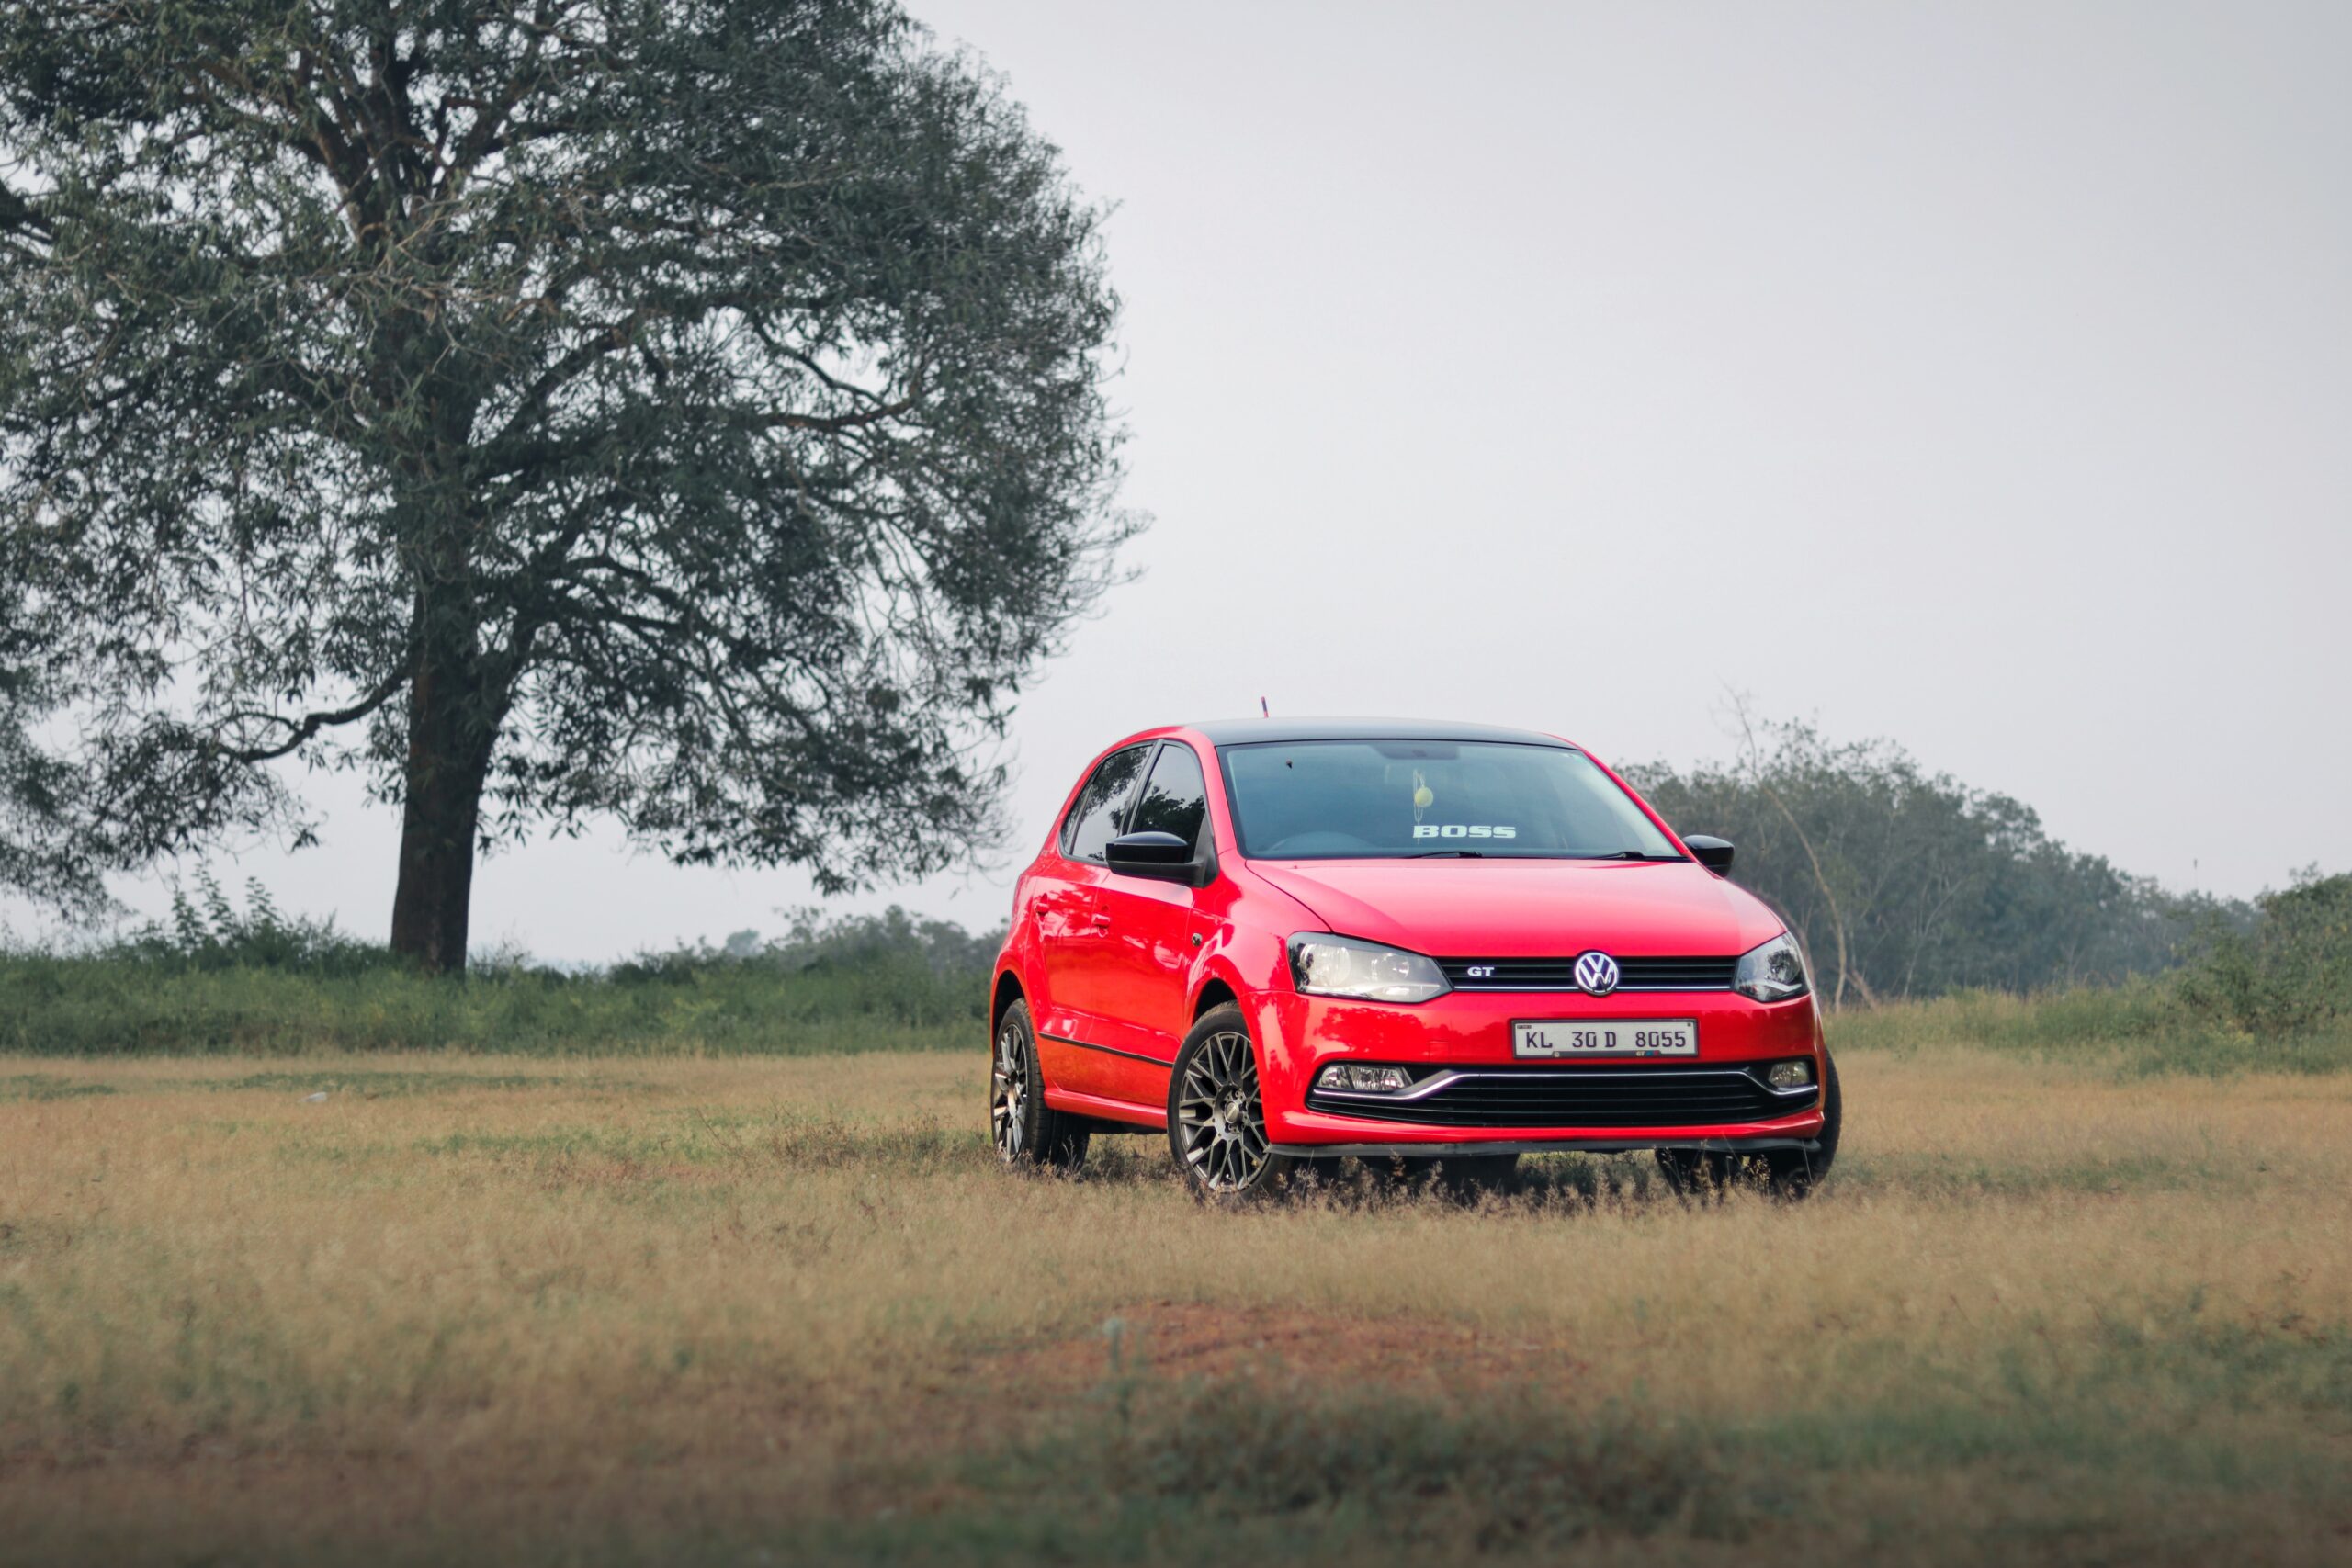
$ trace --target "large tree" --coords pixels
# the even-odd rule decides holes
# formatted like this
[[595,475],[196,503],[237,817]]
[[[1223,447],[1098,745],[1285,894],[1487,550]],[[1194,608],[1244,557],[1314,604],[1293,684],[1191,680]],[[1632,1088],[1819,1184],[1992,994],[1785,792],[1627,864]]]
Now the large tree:
[[41,671],[41,650],[28,644],[15,611],[22,597],[16,586],[0,578],[0,893],[21,896],[77,913],[93,913],[104,904],[99,875],[107,860],[82,810],[87,800],[72,768],[40,744],[40,729],[50,716],[53,700]]
[[1129,521],[1111,509],[1119,434],[1103,397],[1115,300],[1103,277],[1099,220],[996,82],[876,0],[13,0],[0,6],[0,569],[23,585],[48,683],[72,702],[96,800],[130,844],[165,849],[285,808],[280,758],[364,769],[404,814],[391,942],[433,967],[462,966],[476,849],[546,818],[565,828],[601,812],[681,861],[807,866],[828,890],[948,865],[989,837],[1002,772],[990,754],[1018,687],[1100,590]]

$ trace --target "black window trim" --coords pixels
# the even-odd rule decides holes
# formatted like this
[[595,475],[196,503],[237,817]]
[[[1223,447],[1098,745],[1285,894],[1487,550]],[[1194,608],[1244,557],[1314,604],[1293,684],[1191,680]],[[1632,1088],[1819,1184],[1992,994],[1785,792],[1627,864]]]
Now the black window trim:
[[1159,747],[1167,742],[1157,739],[1114,749],[1101,759],[1093,769],[1089,769],[1056,834],[1057,850],[1062,858],[1080,864],[1099,865],[1104,863],[1086,860],[1070,852],[1078,810],[1092,780],[1114,758],[1130,750],[1148,750],[1149,753],[1136,778],[1136,786],[1114,826],[1113,838],[1120,837],[1127,830],[1141,787],[1148,779],[1151,766],[1157,761]]
[[1135,799],[1131,802],[1125,821],[1122,825],[1123,831],[1132,831],[1135,810],[1141,803],[1144,788],[1148,786],[1162,752],[1170,749],[1181,747],[1191,755],[1193,766],[1201,776],[1203,787],[1203,811],[1201,823],[1193,848],[1197,858],[1204,845],[1213,848],[1214,837],[1213,813],[1208,809],[1208,792],[1205,770],[1199,750],[1177,738],[1161,738],[1141,777]]
[[[1164,748],[1181,745],[1192,754],[1194,765],[1201,771],[1204,786],[1204,812],[1194,852],[1192,886],[1206,886],[1217,875],[1218,859],[1216,846],[1214,812],[1209,804],[1205,765],[1201,750],[1176,737],[1161,737],[1111,750],[1088,773],[1055,835],[1056,850],[1062,859],[1079,864],[1103,867],[1105,863],[1085,860],[1071,853],[1069,848],[1079,802],[1083,798],[1086,785],[1114,757],[1129,750],[1149,747],[1150,751],[1136,779],[1136,787],[1115,825],[1114,839],[1130,830],[1136,810]],[[1222,750],[1211,748],[1211,756]]]
[[1203,782],[1203,814],[1193,849],[1192,886],[1198,889],[1216,880],[1219,863],[1215,842],[1214,813],[1209,807],[1206,771],[1200,750],[1177,737],[1162,737],[1158,739],[1152,756],[1148,760],[1120,829],[1124,832],[1131,829],[1134,815],[1152,777],[1162,750],[1171,747],[1182,747],[1190,753]]

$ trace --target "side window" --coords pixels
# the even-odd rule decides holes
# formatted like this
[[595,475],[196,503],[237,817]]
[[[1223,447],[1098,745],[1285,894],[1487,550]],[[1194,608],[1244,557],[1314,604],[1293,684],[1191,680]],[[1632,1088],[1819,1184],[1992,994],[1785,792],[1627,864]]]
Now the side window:
[[1137,804],[1129,831],[1162,831],[1177,835],[1197,849],[1199,834],[1206,814],[1205,783],[1199,759],[1188,745],[1172,741],[1163,746]]
[[1125,749],[1105,759],[1082,788],[1064,825],[1062,852],[1070,858],[1102,863],[1105,845],[1120,833],[1120,824],[1141,772],[1153,749],[1148,744]]

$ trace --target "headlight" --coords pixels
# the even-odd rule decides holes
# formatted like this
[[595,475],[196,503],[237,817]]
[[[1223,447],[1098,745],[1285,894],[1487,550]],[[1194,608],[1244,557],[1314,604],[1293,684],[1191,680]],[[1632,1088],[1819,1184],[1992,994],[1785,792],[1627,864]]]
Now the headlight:
[[1809,979],[1801,953],[1792,936],[1786,931],[1743,955],[1737,963],[1733,989],[1761,1001],[1780,1001],[1804,995],[1809,990]]
[[1318,933],[1300,933],[1289,939],[1288,953],[1295,986],[1301,993],[1396,1003],[1419,1003],[1446,993],[1450,988],[1436,963],[1423,955],[1354,939]]

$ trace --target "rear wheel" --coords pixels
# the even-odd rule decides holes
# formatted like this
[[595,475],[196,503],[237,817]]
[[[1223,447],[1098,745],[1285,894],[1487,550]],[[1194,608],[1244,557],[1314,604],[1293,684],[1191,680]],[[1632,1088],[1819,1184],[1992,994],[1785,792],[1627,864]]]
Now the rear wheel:
[[1015,1001],[999,1021],[991,1065],[989,1112],[992,1141],[1002,1163],[1017,1168],[1074,1168],[1082,1164],[1088,1149],[1089,1133],[1083,1122],[1053,1110],[1044,1102],[1044,1082],[1035,1046],[1035,1033],[1025,1002]]
[[1227,1003],[1205,1012],[1187,1035],[1171,1070],[1168,1123],[1171,1153],[1195,1195],[1223,1201],[1260,1197],[1285,1187],[1298,1162],[1272,1152],[1266,1129],[1255,1052],[1238,1007]]

